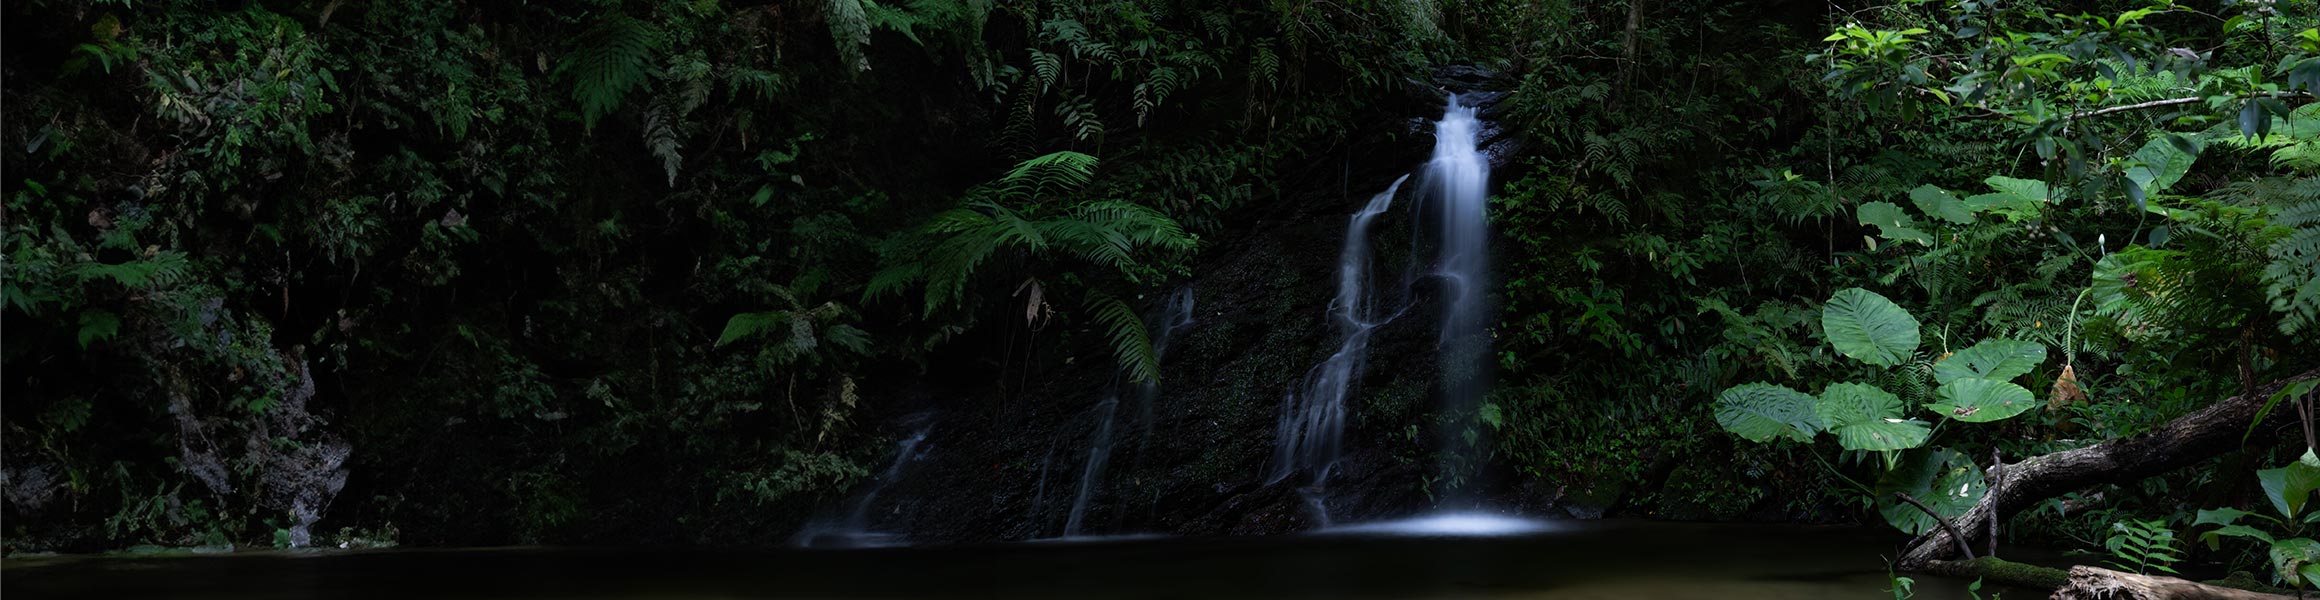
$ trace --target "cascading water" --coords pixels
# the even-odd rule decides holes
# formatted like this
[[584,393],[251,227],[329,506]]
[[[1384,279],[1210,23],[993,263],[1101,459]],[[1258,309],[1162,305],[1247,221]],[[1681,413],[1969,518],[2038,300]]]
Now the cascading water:
[[1280,482],[1301,471],[1308,479],[1301,492],[1312,506],[1315,518],[1326,524],[1329,518],[1320,493],[1340,452],[1347,410],[1346,402],[1355,381],[1364,370],[1370,333],[1383,321],[1373,319],[1369,284],[1372,265],[1368,233],[1369,225],[1390,206],[1406,175],[1372,198],[1364,208],[1351,217],[1339,263],[1338,290],[1328,309],[1343,338],[1338,350],[1308,374],[1303,387],[1288,395],[1277,430],[1277,447],[1268,484]]
[[1443,283],[1445,309],[1438,350],[1442,366],[1444,414],[1464,418],[1444,420],[1441,480],[1460,481],[1461,470],[1470,467],[1468,450],[1477,442],[1469,437],[1477,432],[1471,419],[1487,386],[1489,340],[1486,329],[1490,311],[1487,298],[1490,287],[1488,253],[1489,234],[1487,207],[1488,161],[1476,146],[1481,127],[1474,107],[1462,105],[1456,95],[1451,95],[1444,118],[1436,125],[1436,144],[1424,176],[1433,208],[1430,215],[1439,221],[1439,256],[1434,273]]
[[932,429],[933,419],[928,415],[921,414],[911,417],[916,423],[913,433],[897,442],[895,456],[871,483],[864,493],[853,502],[844,519],[836,523],[818,522],[810,524],[792,540],[799,546],[810,547],[831,546],[858,547],[891,545],[902,541],[899,533],[871,531],[871,514],[882,491],[903,475],[907,466],[924,458],[931,448],[920,449]]
[[[1115,393],[1096,406],[1100,416],[1080,479],[1078,488],[1062,533],[1064,537],[1078,536],[1085,519],[1089,502],[1096,494],[1114,446],[1114,430],[1117,419],[1119,395]],[[1164,358],[1171,340],[1177,331],[1190,324],[1193,312],[1193,294],[1191,288],[1185,287],[1172,292],[1152,329],[1155,358]],[[1152,420],[1152,407],[1158,398],[1159,388],[1157,382],[1136,383],[1135,390],[1139,403],[1139,416],[1148,437]]]
[[[1482,128],[1475,109],[1451,95],[1443,118],[1436,122],[1434,154],[1421,173],[1419,216],[1438,225],[1432,274],[1441,284],[1444,311],[1438,351],[1442,360],[1444,415],[1471,416],[1487,384],[1488,259],[1487,158],[1477,147]],[[1332,522],[1326,505],[1326,483],[1341,451],[1350,396],[1363,373],[1372,331],[1397,315],[1376,316],[1372,303],[1369,225],[1388,208],[1408,176],[1404,176],[1351,217],[1339,265],[1337,294],[1329,309],[1342,337],[1339,350],[1309,373],[1303,385],[1287,397],[1277,430],[1277,444],[1268,485],[1301,473],[1307,478],[1299,490],[1320,526]],[[1467,442],[1471,424],[1452,421],[1443,435],[1443,479],[1448,481],[1464,462],[1458,443]]]

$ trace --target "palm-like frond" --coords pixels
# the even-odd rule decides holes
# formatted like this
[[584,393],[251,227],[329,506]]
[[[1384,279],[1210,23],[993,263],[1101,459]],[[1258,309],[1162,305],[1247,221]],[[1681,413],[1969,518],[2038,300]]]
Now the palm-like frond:
[[1158,356],[1142,318],[1126,303],[1114,297],[1100,293],[1090,293],[1087,299],[1087,307],[1102,327],[1117,361],[1133,382],[1149,382],[1158,380]]
[[605,17],[575,40],[572,48],[559,63],[557,72],[573,80],[573,97],[580,105],[584,126],[591,128],[599,118],[617,108],[628,94],[648,81],[654,52],[662,45],[662,35],[652,24],[616,14]]

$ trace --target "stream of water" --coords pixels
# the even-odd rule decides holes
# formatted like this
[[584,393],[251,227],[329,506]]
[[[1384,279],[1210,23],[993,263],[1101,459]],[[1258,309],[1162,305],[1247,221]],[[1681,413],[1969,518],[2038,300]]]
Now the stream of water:
[[[1441,481],[1456,482],[1470,460],[1466,451],[1476,446],[1472,416],[1487,385],[1488,323],[1488,161],[1477,145],[1482,128],[1475,108],[1450,95],[1442,118],[1435,125],[1435,144],[1431,160],[1420,170],[1419,222],[1431,219],[1437,226],[1432,276],[1441,282],[1443,311],[1438,350],[1442,366],[1442,413],[1454,418],[1444,420]],[[1337,291],[1328,312],[1340,335],[1340,348],[1307,375],[1303,385],[1286,396],[1277,430],[1276,449],[1267,483],[1278,483],[1300,473],[1306,478],[1298,488],[1314,521],[1324,528],[1335,525],[1328,504],[1328,479],[1342,451],[1349,401],[1364,373],[1372,331],[1400,314],[1375,314],[1370,226],[1389,209],[1409,176],[1403,176],[1350,217],[1337,272]]]
[[844,518],[836,521],[820,520],[810,523],[792,539],[800,547],[834,546],[839,547],[863,547],[897,545],[905,541],[899,532],[879,532],[873,530],[873,511],[879,507],[878,500],[885,488],[903,476],[908,466],[925,456],[921,447],[932,429],[934,421],[931,415],[921,414],[910,417],[914,432],[897,442],[894,456],[888,465],[851,504]]
[[[1443,118],[1436,124],[1434,152],[1426,167],[1424,180],[1430,205],[1424,213],[1439,222],[1438,256],[1435,274],[1442,282],[1444,310],[1438,353],[1441,362],[1442,412],[1450,417],[1442,422],[1440,481],[1460,482],[1474,460],[1481,430],[1473,420],[1489,382],[1489,288],[1488,159],[1477,149],[1481,126],[1475,107],[1462,104],[1458,96],[1450,95]],[[1449,487],[1456,493],[1466,487],[1453,484]]]
[[[1787,526],[1740,526],[1595,521],[1556,524],[1517,535],[1480,536],[1351,530],[1312,535],[1211,539],[1159,539],[835,550],[646,550],[542,548],[291,552],[148,558],[11,558],[0,562],[0,592],[12,600],[55,598],[162,598],[291,600],[357,598],[513,598],[670,599],[746,598],[1240,598],[1773,599],[1853,599],[1890,597],[1882,559],[1900,540],[1884,531]],[[1919,576],[1916,599],[1965,599],[1964,582]],[[2027,590],[2004,590],[2007,598],[2039,597]]]

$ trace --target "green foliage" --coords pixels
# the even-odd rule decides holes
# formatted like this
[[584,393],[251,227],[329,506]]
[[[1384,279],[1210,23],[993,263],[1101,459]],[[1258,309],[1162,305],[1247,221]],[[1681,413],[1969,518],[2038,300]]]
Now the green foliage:
[[1846,356],[1875,365],[1894,366],[1908,359],[1920,342],[1919,323],[1909,313],[1881,295],[1859,288],[1838,291],[1822,309],[1822,325],[1831,345]]
[[1904,411],[1899,397],[1873,386],[1853,383],[1841,383],[1828,386],[1822,393],[1815,407],[1818,417],[1828,430],[1836,435],[1841,446],[1848,450],[1893,451],[1919,447],[1931,433],[1925,423],[1914,419],[1903,419]]
[[[2271,310],[2281,316],[2276,329],[2283,334],[2309,339],[2313,331],[2320,330],[2320,177],[2305,177],[2297,180],[2261,180],[2252,183],[2236,184],[2268,204],[2273,212],[2269,226],[2286,229],[2265,251],[2269,259],[2262,276]],[[2311,122],[2320,123],[2320,116],[2306,118]],[[2320,141],[2320,134],[2310,138]]]
[[[1024,312],[1027,326],[1034,325],[1048,310],[1049,285],[1042,279],[1055,279],[1048,261],[1078,264],[1132,282],[1153,282],[1162,272],[1147,256],[1168,262],[1192,250],[1198,240],[1166,215],[1150,207],[1122,201],[1072,199],[1092,179],[1099,161],[1083,153],[1064,151],[1024,160],[997,180],[971,191],[963,206],[938,214],[918,231],[892,240],[886,253],[888,264],[864,289],[868,301],[913,284],[923,284],[923,315],[932,316],[940,309],[970,307],[968,292],[985,263],[999,256],[1006,264],[1026,270],[1016,288],[1031,291]],[[1124,303],[1100,291],[1086,290],[1086,304],[1097,323],[1104,325],[1114,356],[1135,381],[1150,381],[1157,377],[1156,356],[1140,318]]]
[[[2257,471],[2257,477],[2267,499],[2283,519],[2296,519],[2315,491],[2320,489],[2320,460],[2300,460],[2283,467]],[[2306,457],[2313,455],[2307,450]]]
[[1116,298],[1100,294],[1091,294],[1088,299],[1089,307],[1097,322],[1105,328],[1114,356],[1130,380],[1136,382],[1151,382],[1159,380],[1158,355],[1141,317],[1126,303]]
[[2104,545],[2113,555],[2112,565],[2122,571],[2145,574],[2155,571],[2171,574],[2178,573],[2171,565],[2182,560],[2181,550],[2176,547],[2174,531],[2163,521],[2125,521],[2113,524],[2113,533]]
[[1724,429],[1750,441],[1766,442],[1778,436],[1807,443],[1823,428],[1816,407],[1816,398],[1781,386],[1762,383],[1734,386],[1719,394],[1715,418]]
[[601,18],[584,33],[575,38],[557,65],[556,72],[572,81],[572,98],[579,104],[584,125],[593,128],[598,120],[619,107],[628,95],[647,82],[663,37],[652,24],[623,15],[613,14]]
[[1874,491],[1879,512],[1887,523],[1905,533],[1918,535],[1933,531],[1939,526],[1932,517],[1916,507],[1896,499],[1895,493],[1903,493],[1924,503],[1943,517],[1954,521],[1970,509],[1988,491],[1982,472],[1971,459],[1952,449],[1912,451],[1877,480]]
[[1987,422],[2007,419],[2021,414],[2038,405],[2028,390],[2011,383],[1974,378],[1954,380],[1941,386],[1939,392],[1942,402],[1930,404],[1925,407],[1961,422]]

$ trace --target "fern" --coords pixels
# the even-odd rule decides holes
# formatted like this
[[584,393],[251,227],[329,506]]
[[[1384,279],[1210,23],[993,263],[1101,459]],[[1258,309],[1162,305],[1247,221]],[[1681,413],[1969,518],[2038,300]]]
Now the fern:
[[681,147],[673,113],[678,112],[666,102],[660,102],[647,112],[643,134],[644,143],[652,155],[661,159],[668,185],[673,188],[682,160],[679,151]]
[[1094,156],[1072,151],[1060,151],[1021,162],[996,182],[995,187],[1004,196],[1032,196],[1049,189],[1067,191],[1076,189],[1089,183],[1099,161]]
[[1045,20],[1041,25],[1042,35],[1045,40],[1052,43],[1061,43],[1071,51],[1074,57],[1105,62],[1118,62],[1120,57],[1117,51],[1111,45],[1095,40],[1083,23],[1073,19],[1059,18]]
[[1281,60],[1274,51],[1270,39],[1256,44],[1252,52],[1250,70],[1250,75],[1253,88],[1255,83],[1262,82],[1267,89],[1278,89],[1281,71]]
[[580,104],[584,127],[591,128],[603,116],[618,108],[628,94],[648,81],[654,52],[662,45],[662,36],[652,25],[629,17],[615,14],[607,16],[574,40],[572,49],[565,54],[556,71],[561,75],[572,78],[574,99]]
[[67,272],[80,282],[108,280],[130,289],[149,289],[163,287],[184,279],[190,273],[191,265],[184,253],[175,251],[159,253],[148,258],[115,264],[110,264],[91,261],[75,265]]
[[1140,383],[1156,381],[1158,377],[1158,356],[1143,320],[1123,301],[1103,293],[1091,293],[1086,301],[1097,322],[1103,326],[1116,359],[1131,381]]
[[2292,336],[2320,331],[2320,177],[2307,177],[2290,181],[2268,180],[2263,195],[2274,211],[2270,223],[2274,228],[2285,228],[2285,233],[2265,249],[2269,260],[2262,275],[2270,308],[2280,315],[2279,331]]
[[1044,92],[1053,88],[1060,82],[1063,75],[1064,67],[1062,56],[1051,53],[1033,50],[1030,59],[1039,89]]
[[871,21],[865,7],[866,0],[826,0],[824,7],[825,19],[844,67],[851,73],[868,69],[868,62],[862,49],[870,43]]
[[1075,93],[1066,93],[1063,99],[1058,102],[1054,110],[1055,114],[1062,119],[1065,125],[1072,130],[1077,140],[1086,141],[1101,137],[1105,131],[1105,127],[1096,114],[1092,101]]
[[[990,261],[1004,257],[1009,264],[1032,264],[1059,257],[1098,267],[1137,282],[1157,275],[1156,270],[1138,257],[1155,253],[1170,257],[1191,250],[1198,241],[1178,223],[1155,208],[1114,200],[1081,201],[1058,209],[1046,201],[1052,196],[1076,191],[1088,184],[1098,162],[1093,156],[1074,152],[1058,152],[1023,161],[1000,178],[973,191],[959,207],[938,214],[911,234],[894,240],[881,251],[888,265],[873,277],[865,290],[865,301],[902,291],[913,284],[923,284],[922,311],[929,316],[946,307],[964,306],[967,289]],[[1156,369],[1145,356],[1124,345],[1147,344],[1140,319],[1116,300],[1106,300],[1092,290],[1084,299],[1110,330],[1124,368],[1139,380],[1148,380]],[[1123,312],[1135,328],[1132,336],[1117,323],[1115,312]]]

